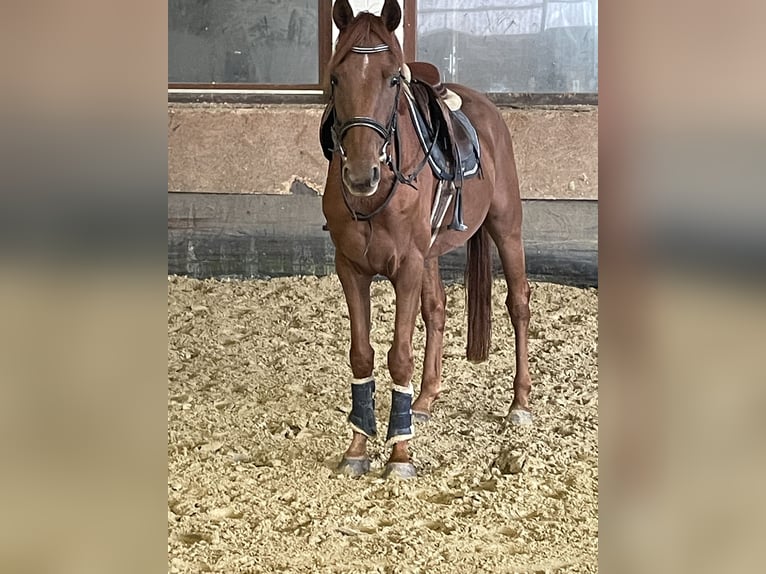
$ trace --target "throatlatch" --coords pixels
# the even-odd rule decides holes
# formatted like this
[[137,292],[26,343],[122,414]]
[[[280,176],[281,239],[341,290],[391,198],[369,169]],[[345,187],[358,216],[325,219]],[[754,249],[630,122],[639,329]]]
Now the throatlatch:
[[387,436],[387,445],[411,439],[414,435],[414,428],[412,424],[412,413],[411,409],[412,397],[414,392],[411,382],[407,387],[403,387],[394,385],[392,388],[392,399]]
[[352,379],[351,383],[352,399],[352,410],[348,417],[348,420],[353,430],[366,436],[371,437],[376,435],[375,406],[375,381],[373,376],[361,379]]

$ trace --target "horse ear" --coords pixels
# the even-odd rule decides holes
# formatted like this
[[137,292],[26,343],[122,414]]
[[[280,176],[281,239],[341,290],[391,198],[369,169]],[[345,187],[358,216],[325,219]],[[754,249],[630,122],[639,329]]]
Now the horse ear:
[[343,31],[350,23],[354,19],[353,11],[349,3],[349,0],[337,0],[333,8],[333,20],[339,31]]
[[385,2],[381,12],[381,17],[388,30],[392,32],[396,30],[401,20],[401,9],[397,1],[398,0],[385,0]]

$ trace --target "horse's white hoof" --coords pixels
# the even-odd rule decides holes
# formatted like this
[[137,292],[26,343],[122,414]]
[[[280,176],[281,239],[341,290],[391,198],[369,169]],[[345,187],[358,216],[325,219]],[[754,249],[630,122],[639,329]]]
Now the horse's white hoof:
[[525,409],[515,408],[510,411],[508,415],[507,419],[512,425],[516,425],[520,426],[529,425],[533,424],[533,417],[531,412]]

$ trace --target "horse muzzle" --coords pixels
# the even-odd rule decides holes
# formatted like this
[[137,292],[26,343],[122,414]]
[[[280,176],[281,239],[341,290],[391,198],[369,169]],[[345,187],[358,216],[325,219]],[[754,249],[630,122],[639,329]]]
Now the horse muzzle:
[[351,195],[357,197],[368,197],[373,195],[377,192],[381,178],[381,170],[379,162],[373,165],[359,167],[350,165],[347,163],[342,166],[342,176],[343,184]]

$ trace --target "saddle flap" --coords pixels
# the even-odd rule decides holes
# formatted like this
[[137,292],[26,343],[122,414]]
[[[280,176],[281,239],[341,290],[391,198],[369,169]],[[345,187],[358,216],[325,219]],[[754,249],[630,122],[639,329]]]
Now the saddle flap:
[[462,159],[466,159],[474,155],[477,162],[480,160],[480,149],[478,135],[472,123],[462,110],[458,110],[454,111],[450,110],[450,115],[453,121],[453,130],[457,147]]

